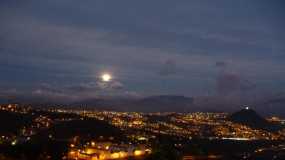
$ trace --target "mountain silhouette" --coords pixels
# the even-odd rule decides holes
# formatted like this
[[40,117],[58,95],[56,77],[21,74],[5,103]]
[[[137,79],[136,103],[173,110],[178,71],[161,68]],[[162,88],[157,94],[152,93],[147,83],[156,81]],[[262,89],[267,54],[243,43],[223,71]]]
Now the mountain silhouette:
[[84,106],[90,109],[95,108],[99,110],[109,110],[128,111],[149,112],[187,112],[191,111],[191,106],[193,106],[193,98],[183,96],[171,95],[161,95],[157,96],[152,96],[144,98],[138,99],[106,99],[102,98],[88,99],[78,102],[72,104],[72,106]]
[[244,109],[243,109],[230,115],[229,120],[233,122],[249,126],[250,127],[256,129],[271,130],[278,130],[282,128],[278,125],[272,124],[262,117],[255,111],[252,109],[246,108]]

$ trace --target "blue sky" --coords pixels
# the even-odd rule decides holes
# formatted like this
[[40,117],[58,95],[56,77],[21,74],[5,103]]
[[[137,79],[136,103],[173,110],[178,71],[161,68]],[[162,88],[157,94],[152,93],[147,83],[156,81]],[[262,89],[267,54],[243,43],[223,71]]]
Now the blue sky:
[[[262,0],[222,0],[218,1],[208,0],[195,1],[191,0],[172,1],[168,0],[144,1],[127,0],[115,1],[86,0],[82,1],[74,0],[5,0],[0,2],[0,74],[0,83],[1,95],[32,95],[51,96],[63,98],[73,98],[92,97],[100,95],[117,96],[142,96],[162,94],[177,94],[191,96],[220,95],[244,92],[282,92],[285,88],[285,31],[285,13],[284,9],[285,3],[281,0],[272,1]],[[99,77],[103,72],[109,72],[114,78],[109,84],[102,84]]]

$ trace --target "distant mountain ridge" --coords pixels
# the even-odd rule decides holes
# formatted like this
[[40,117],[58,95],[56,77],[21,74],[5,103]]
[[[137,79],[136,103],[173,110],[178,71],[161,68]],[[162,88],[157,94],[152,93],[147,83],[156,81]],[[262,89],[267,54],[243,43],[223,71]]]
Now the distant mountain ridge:
[[[76,107],[91,109],[103,110],[126,111],[155,112],[232,112],[236,110],[240,104],[235,104],[235,102],[223,101],[219,98],[213,96],[211,97],[196,97],[194,98],[185,96],[175,95],[163,95],[151,96],[142,98],[134,97],[98,97],[82,99],[78,100],[72,99],[55,99],[50,97],[40,96],[28,96],[30,95],[21,96],[4,96],[0,97],[0,104],[14,103],[31,105],[37,107],[41,107],[62,106],[71,108]],[[254,102],[250,103],[257,112],[266,117],[277,116],[285,119],[285,95],[281,95],[273,96],[269,96],[261,99]]]
[[177,111],[182,112],[188,112],[192,111],[193,103],[194,99],[189,97],[181,96],[166,95],[163,95],[159,96],[155,96],[149,97],[136,101],[135,102],[133,105],[139,107],[141,111],[150,112],[152,112],[154,109],[161,112],[173,112]]
[[193,98],[182,96],[165,95],[162,95],[158,96],[153,96],[140,99],[97,99],[99,98],[94,99],[90,99],[70,104],[73,106],[84,106],[89,108],[92,107],[96,107],[96,109],[113,110],[129,111],[150,112],[187,112],[191,111],[191,107],[193,106]]

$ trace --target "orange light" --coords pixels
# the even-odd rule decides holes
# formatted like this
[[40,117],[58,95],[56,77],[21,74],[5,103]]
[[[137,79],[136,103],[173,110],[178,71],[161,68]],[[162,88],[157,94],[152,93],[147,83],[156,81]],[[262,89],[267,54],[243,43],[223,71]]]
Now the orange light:
[[120,158],[120,154],[118,153],[115,153],[111,154],[111,156],[112,159],[116,159]]
[[144,153],[140,150],[135,150],[134,153],[135,156],[139,156],[143,154]]
[[120,156],[120,158],[124,158],[127,157],[127,153],[123,152],[119,152]]
[[93,150],[91,149],[86,149],[85,153],[86,152],[88,154],[92,154],[93,152]]
[[76,153],[74,151],[70,151],[69,153],[70,155],[74,155]]

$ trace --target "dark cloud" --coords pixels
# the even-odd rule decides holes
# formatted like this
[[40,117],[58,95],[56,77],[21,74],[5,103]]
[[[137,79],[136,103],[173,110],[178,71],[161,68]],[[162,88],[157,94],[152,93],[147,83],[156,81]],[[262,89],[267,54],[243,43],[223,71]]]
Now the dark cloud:
[[75,92],[84,92],[89,91],[94,92],[105,91],[118,90],[123,89],[124,86],[123,85],[121,82],[117,81],[104,82],[100,80],[97,81],[84,83],[82,83],[78,85],[73,85],[66,87],[65,87],[68,91]]
[[114,90],[123,89],[123,85],[122,83],[118,81],[104,82],[99,81],[98,83],[97,81],[97,85],[100,89],[105,90],[103,89],[108,90]]
[[1,88],[0,91],[0,99],[11,99],[15,97],[15,96],[20,94],[22,92],[17,90],[18,89],[12,88]]
[[227,63],[223,61],[219,61],[215,63],[215,66],[218,67],[226,67],[227,65]]
[[68,99],[79,99],[83,97],[96,97],[97,95],[111,93],[108,95],[112,95],[114,93],[118,94],[119,93],[125,94],[123,93],[126,91],[122,91],[123,87],[124,87],[122,83],[116,80],[113,80],[109,82],[104,82],[98,79],[97,81],[88,82],[77,84],[64,84],[66,85],[55,84],[43,83],[39,85],[40,86],[34,88],[31,94],[34,95],[38,96],[55,97],[60,97]]
[[[282,83],[285,79],[284,50],[285,35],[283,31],[285,27],[284,14],[282,7],[283,2],[270,2],[262,0],[243,1],[225,0],[220,2],[183,0],[178,2],[167,0],[159,0],[150,2],[144,1],[137,2],[131,0],[112,2],[114,1],[88,0],[84,1],[70,0],[27,0],[0,1],[0,17],[2,21],[0,28],[0,84],[9,88],[16,88],[18,93],[32,93],[36,94],[73,95],[80,96],[105,94],[104,91],[111,91],[117,94],[132,92],[138,94],[143,93],[147,95],[156,94],[169,94],[176,93],[188,95],[196,95],[213,88],[215,68],[213,64],[221,70],[217,83],[218,92],[235,92],[239,90],[251,90],[257,86],[267,86],[271,89],[285,89]],[[106,84],[96,80],[96,75],[106,70],[111,70],[119,79],[111,83]],[[238,71],[247,74],[242,76],[231,70],[233,64],[238,67]],[[40,86],[43,82],[52,86]],[[244,79],[243,77],[250,77],[250,82]],[[162,80],[169,85],[166,88]],[[179,68],[182,74],[177,74]],[[152,74],[156,71],[160,74]],[[168,76],[167,80],[162,76]],[[164,58],[165,62],[161,62]]]
[[242,91],[249,91],[255,89],[256,89],[257,85],[254,83],[248,80],[243,80],[241,84],[241,87],[240,87]]
[[163,76],[167,76],[172,75],[177,73],[177,65],[176,61],[172,59],[167,59],[169,60],[166,60],[162,66],[161,70],[159,72],[160,75]]
[[[218,70],[218,75],[216,81],[216,85],[217,93],[222,95],[226,95],[234,93],[241,93],[241,92],[245,93],[245,92],[254,90],[256,87],[256,83],[255,83],[241,75],[234,67],[232,64],[224,61],[217,61],[215,64]],[[244,73],[242,74],[249,75],[245,73]]]
[[241,81],[240,77],[236,74],[232,73],[224,73],[220,75],[219,75],[217,79],[217,89],[218,93],[223,94],[227,94],[237,91],[239,91],[241,85]]
[[222,95],[226,95],[234,93],[238,93],[250,91],[254,90],[256,88],[256,84],[253,82],[245,78],[235,71],[232,70],[230,65],[225,62],[216,62],[216,66],[220,69],[218,72],[218,76],[216,80],[216,84],[217,92]]

